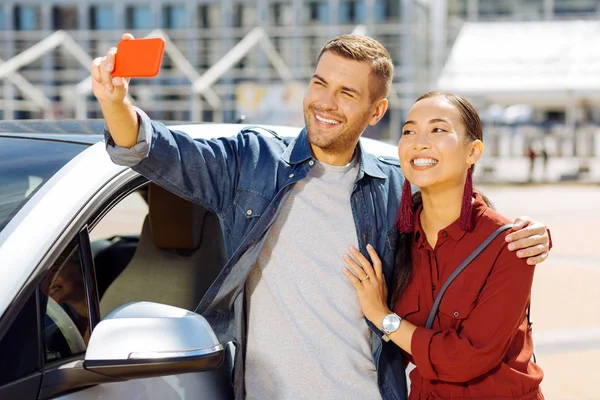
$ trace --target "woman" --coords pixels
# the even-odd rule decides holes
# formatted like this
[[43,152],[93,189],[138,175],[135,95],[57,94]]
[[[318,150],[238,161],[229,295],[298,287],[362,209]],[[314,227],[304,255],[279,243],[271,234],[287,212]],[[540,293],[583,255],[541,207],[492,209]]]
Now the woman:
[[[527,312],[534,269],[507,249],[505,238],[509,231],[501,234],[451,283],[442,299],[431,330],[423,327],[437,295],[448,277],[465,258],[496,229],[510,221],[487,206],[483,197],[472,190],[472,172],[483,151],[481,122],[473,106],[461,96],[431,91],[420,97],[409,111],[399,143],[399,158],[406,180],[397,224],[400,232],[391,300],[393,312],[387,306],[387,290],[382,273],[380,260],[371,246],[367,246],[373,265],[354,248],[345,258],[348,267],[343,271],[357,291],[362,310],[368,320],[384,332],[384,339],[390,339],[406,353],[406,358],[417,367],[411,372],[411,399],[468,399],[472,398],[499,399],[544,399],[539,386],[543,376],[541,369],[531,361],[533,344]],[[421,192],[412,198],[410,184],[420,187]]]

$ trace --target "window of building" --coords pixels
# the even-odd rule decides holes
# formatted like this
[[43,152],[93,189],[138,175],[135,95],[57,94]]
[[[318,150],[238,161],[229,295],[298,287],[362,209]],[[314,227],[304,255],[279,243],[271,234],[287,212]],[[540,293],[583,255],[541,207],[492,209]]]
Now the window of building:
[[126,8],[126,29],[132,29],[149,30],[154,28],[152,10],[150,6],[131,6]]
[[220,4],[205,4],[198,7],[198,26],[205,29],[214,27],[220,25],[221,18],[220,11]]
[[232,20],[233,26],[235,27],[239,27],[243,26],[243,24],[244,10],[243,5],[238,3],[234,5]]
[[36,30],[41,29],[41,14],[39,6],[16,6],[14,10],[15,15],[14,24],[16,30]]
[[288,26],[293,24],[293,16],[292,7],[291,3],[287,2],[275,2],[270,4],[269,13],[269,20],[272,25],[279,26]]
[[247,4],[239,3],[235,5],[233,11],[233,27],[243,27],[254,26],[256,23],[256,13],[255,8],[257,7],[253,4]]
[[274,3],[270,4],[269,16],[271,24],[272,24],[276,26],[282,26],[283,24],[283,20],[282,16],[283,12],[283,6],[285,6],[281,3]]
[[511,3],[507,2],[499,2],[496,0],[479,0],[479,17],[488,19],[490,18],[508,16],[512,14]]
[[6,29],[5,20],[5,12],[4,8],[0,6],[0,30],[4,30]]
[[203,28],[210,28],[209,7],[208,5],[200,5],[198,8],[197,14],[198,22],[198,27]]
[[554,13],[560,16],[565,15],[588,15],[593,14],[600,13],[600,5],[597,0],[580,0],[576,1],[570,0],[554,0]]
[[90,14],[90,25],[91,29],[98,30],[112,30],[116,29],[115,20],[115,12],[112,6],[92,6]]
[[345,0],[340,3],[340,16],[339,20],[341,24],[358,24],[364,22],[365,18],[365,7],[363,0]]
[[172,5],[164,7],[162,15],[163,20],[162,23],[163,28],[168,29],[181,29],[185,28],[189,26],[188,21],[188,14],[185,5]]
[[70,6],[55,6],[52,10],[52,23],[53,29],[57,30],[61,29],[68,30],[75,30],[79,28],[78,23],[78,11],[76,7]]
[[396,0],[375,0],[375,21],[399,21],[400,17],[400,1]]
[[468,0],[456,0],[448,2],[447,8],[449,17],[458,17],[459,19],[466,20],[468,17]]
[[329,20],[329,4],[326,2],[315,1],[311,1],[307,3],[308,11],[307,19],[309,23],[313,23],[317,22],[322,23],[327,23]]

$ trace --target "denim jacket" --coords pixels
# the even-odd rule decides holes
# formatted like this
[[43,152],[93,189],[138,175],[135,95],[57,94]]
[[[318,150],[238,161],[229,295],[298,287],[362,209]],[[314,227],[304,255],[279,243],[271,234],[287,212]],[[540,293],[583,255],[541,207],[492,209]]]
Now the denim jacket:
[[[218,215],[222,226],[228,260],[196,310],[206,318],[222,342],[234,340],[237,346],[233,382],[237,400],[244,397],[243,359],[245,340],[245,282],[256,261],[267,235],[293,185],[306,177],[315,164],[305,129],[295,138],[284,138],[264,129],[243,129],[236,136],[194,141],[188,135],[172,130],[150,119],[137,108],[140,124],[138,143],[130,149],[115,146],[109,132],[105,132],[108,153],[116,164],[129,166],[137,172],[181,197],[204,206]],[[374,156],[365,152],[359,143],[360,161],[359,172],[350,198],[360,251],[367,256],[366,245],[372,244],[382,260],[386,280],[391,283],[397,234],[394,223],[399,204],[404,178],[400,171],[398,160]],[[383,400],[404,400],[407,396],[406,380],[401,352],[395,344],[383,342],[379,329],[365,319],[372,332],[372,351],[378,374],[378,383]]]

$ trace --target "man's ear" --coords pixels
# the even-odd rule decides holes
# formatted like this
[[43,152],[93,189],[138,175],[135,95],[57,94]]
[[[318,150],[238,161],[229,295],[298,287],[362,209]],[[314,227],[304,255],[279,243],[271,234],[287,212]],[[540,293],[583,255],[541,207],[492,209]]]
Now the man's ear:
[[371,118],[369,122],[369,125],[373,126],[377,124],[381,119],[384,115],[388,108],[389,104],[387,98],[383,98],[376,101],[376,104]]
[[474,164],[479,161],[482,155],[484,148],[484,146],[481,140],[476,140],[471,143],[471,150],[468,159],[468,164]]

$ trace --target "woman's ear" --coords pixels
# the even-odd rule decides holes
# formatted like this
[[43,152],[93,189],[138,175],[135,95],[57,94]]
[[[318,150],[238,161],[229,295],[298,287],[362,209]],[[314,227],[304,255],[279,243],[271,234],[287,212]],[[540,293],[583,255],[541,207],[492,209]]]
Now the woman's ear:
[[481,140],[476,140],[471,143],[471,150],[468,159],[468,164],[474,164],[479,161],[482,155],[484,148],[483,144]]

